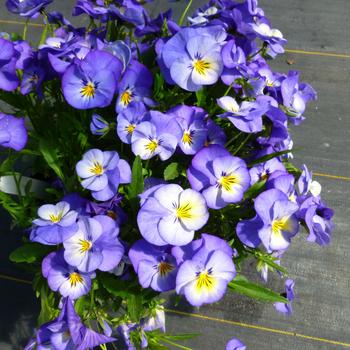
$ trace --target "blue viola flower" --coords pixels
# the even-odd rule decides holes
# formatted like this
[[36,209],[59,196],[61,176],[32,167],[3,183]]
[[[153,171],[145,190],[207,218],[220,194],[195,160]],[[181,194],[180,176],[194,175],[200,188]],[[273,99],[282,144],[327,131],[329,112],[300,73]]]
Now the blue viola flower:
[[40,11],[44,9],[47,5],[51,3],[53,0],[7,0],[6,3],[7,9],[11,12],[15,14],[17,14],[24,17],[30,17],[34,18],[38,16]]
[[76,168],[78,176],[83,179],[81,183],[83,187],[92,191],[92,195],[96,200],[105,201],[110,199],[116,195],[120,184],[130,183],[131,179],[131,170],[129,164],[124,160],[120,159],[118,153],[113,151],[103,151],[96,149],[92,149],[85,153],[82,160],[77,163]]
[[98,215],[92,218],[83,217],[78,220],[79,230],[69,238],[63,242],[64,250],[64,258],[70,265],[76,267],[79,271],[86,272],[92,272],[97,269],[104,271],[109,271],[116,267],[122,259],[124,252],[124,246],[118,241],[119,230],[116,221],[108,216],[102,215]]
[[200,151],[195,155],[187,172],[188,179],[192,188],[202,193],[205,198],[209,208],[218,209],[222,208],[231,203],[236,203],[242,200],[244,193],[248,188],[250,183],[250,179],[249,172],[245,163],[242,159],[232,156],[224,147],[217,145],[210,145]]
[[93,135],[102,136],[106,134],[107,134],[110,129],[110,125],[109,124],[104,118],[99,115],[95,113],[95,114],[92,115],[90,126],[90,130]]
[[38,213],[39,219],[35,219],[32,223],[36,226],[31,231],[30,239],[33,241],[48,245],[55,245],[61,243],[72,235],[78,230],[78,226],[76,223],[78,213],[70,208],[69,202],[61,201],[55,205],[45,204],[38,209]]
[[289,316],[293,313],[292,302],[294,301],[295,297],[294,288],[295,284],[294,280],[288,278],[285,282],[285,293],[283,293],[288,300],[288,303],[286,303],[278,302],[274,303],[275,310],[279,312]]
[[10,41],[0,37],[0,89],[7,91],[12,91],[16,89],[19,84],[19,80],[16,73],[16,69],[17,57],[18,55],[14,48],[14,44]]
[[221,48],[226,36],[225,30],[220,26],[210,26],[201,28],[183,28],[169,40],[165,44],[162,48],[160,57],[159,58],[161,69],[167,71],[164,76],[170,75],[172,80],[183,89],[190,91],[197,91],[204,85],[211,85],[218,81],[223,69],[221,53]]
[[245,344],[242,343],[239,339],[233,338],[228,342],[226,346],[226,350],[246,350],[246,348]]
[[67,69],[62,78],[62,88],[65,98],[69,104],[78,109],[88,109],[98,107],[106,107],[110,105],[114,96],[116,89],[118,80],[122,70],[122,64],[118,58],[107,52],[98,50],[93,50],[81,61],[76,61]]
[[18,151],[22,150],[25,146],[27,142],[28,136],[24,118],[18,118],[14,116],[10,115],[4,114],[0,112],[0,145],[7,148],[11,148]]
[[155,246],[144,240],[138,240],[130,249],[128,255],[136,273],[137,273],[140,284],[143,288],[151,287],[153,290],[162,292],[174,289],[177,271],[177,266],[175,258],[170,253],[170,246],[161,247]]

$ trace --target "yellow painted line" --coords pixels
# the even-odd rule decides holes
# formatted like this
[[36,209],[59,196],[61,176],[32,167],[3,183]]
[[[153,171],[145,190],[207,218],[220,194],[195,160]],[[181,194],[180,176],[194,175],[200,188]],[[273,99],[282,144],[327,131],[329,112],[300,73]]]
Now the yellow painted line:
[[[6,24],[10,24],[21,25],[23,26],[27,23],[22,21],[10,20],[0,19],[0,23]],[[44,24],[28,22],[27,26],[37,27],[41,28],[44,27]]]
[[165,309],[166,312],[184,316],[194,317],[200,319],[213,321],[237,326],[245,328],[254,329],[268,332],[273,333],[290,336],[321,342],[330,344],[339,345],[350,348],[350,343],[346,343],[338,341],[323,338],[315,337],[293,332],[277,329],[255,325],[234,321],[226,320],[204,315],[191,313],[170,309]]
[[32,282],[31,281],[18,278],[11,276],[0,274],[0,278],[3,279],[9,280],[25,284],[29,284],[32,285]]
[[346,58],[350,58],[350,54],[345,54],[328,52],[312,51],[301,50],[295,49],[285,49],[285,52],[290,53],[302,54],[307,55],[323,56],[328,57]]
[[313,172],[313,175],[321,177],[325,177],[327,178],[343,180],[350,181],[350,177],[344,176],[335,175],[323,173]]

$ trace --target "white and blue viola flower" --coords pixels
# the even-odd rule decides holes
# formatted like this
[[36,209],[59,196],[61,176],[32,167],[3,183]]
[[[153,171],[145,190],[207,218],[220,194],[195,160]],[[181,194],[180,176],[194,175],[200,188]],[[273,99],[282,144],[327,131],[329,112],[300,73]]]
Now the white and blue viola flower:
[[151,194],[142,206],[137,216],[137,220],[140,231],[145,240],[155,245],[162,246],[169,244],[178,246],[185,245],[192,241],[195,231],[203,227],[207,222],[209,215],[204,197],[198,192],[191,189],[184,190],[182,187],[176,184],[166,184],[159,187],[155,192]]
[[104,271],[109,271],[116,267],[122,259],[124,252],[124,248],[118,239],[119,229],[115,220],[105,215],[98,215],[93,218],[81,217],[78,222],[79,230],[72,237],[63,242],[65,250],[64,255],[65,260],[71,265],[84,272],[91,272],[97,269]]
[[160,159],[164,161],[170,158],[175,152],[178,142],[176,135],[181,133],[180,127],[173,117],[172,119],[167,115],[157,111],[151,111],[145,115],[146,120],[137,125],[132,134],[131,141],[133,154],[140,156],[143,160],[149,159],[155,156],[159,155]]
[[63,249],[51,253],[45,257],[42,263],[42,274],[47,279],[49,287],[54,291],[58,291],[63,297],[68,297],[73,300],[78,298],[83,295],[87,294],[90,290],[91,286],[91,279],[95,277],[95,273],[88,273],[79,271],[76,267],[71,266],[65,261],[64,256]]
[[130,183],[131,179],[131,170],[129,164],[124,160],[120,159],[118,153],[114,151],[102,151],[98,149],[91,149],[84,154],[82,160],[77,163],[76,168],[77,175],[82,179],[81,185],[85,188],[90,190],[93,197],[98,200],[102,201],[106,201],[115,196],[118,190],[119,184],[123,184]]
[[195,155],[187,172],[188,179],[192,188],[202,193],[206,200],[208,207],[214,209],[219,209],[224,207],[230,203],[236,203],[242,200],[244,193],[248,188],[250,183],[250,179],[249,172],[245,163],[242,159],[232,156],[224,147],[217,145],[210,145],[200,151]]
[[236,272],[232,257],[221,250],[214,250],[215,246],[208,250],[208,247],[203,247],[190,259],[183,262],[179,269],[176,280],[176,292],[185,296],[191,305],[196,306],[200,306],[204,304],[213,303],[219,301],[224,295],[226,291],[228,283],[235,277]]
[[160,66],[169,72],[164,72],[167,77],[170,74],[172,80],[183,89],[190,91],[197,91],[204,85],[211,85],[217,82],[223,70],[223,65],[221,53],[221,49],[227,34],[221,26],[212,26],[200,28],[183,28],[176,34],[163,46],[160,59],[162,64]]
[[76,211],[70,209],[69,203],[62,201],[55,205],[49,204],[45,204],[38,209],[38,219],[33,220],[33,224],[35,225],[32,230],[30,236],[30,241],[38,242],[47,245],[54,245],[62,243],[66,239],[73,235],[78,230],[78,226],[76,222],[78,214]]

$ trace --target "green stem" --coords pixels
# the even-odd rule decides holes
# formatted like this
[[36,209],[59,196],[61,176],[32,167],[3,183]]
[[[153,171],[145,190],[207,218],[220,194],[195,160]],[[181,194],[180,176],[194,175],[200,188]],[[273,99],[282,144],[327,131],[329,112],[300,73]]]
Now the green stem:
[[23,31],[22,39],[25,40],[26,40],[28,28],[29,19],[27,19],[24,26]]
[[247,142],[251,136],[251,134],[248,134],[248,135],[239,146],[233,153],[233,155],[236,155],[242,148]]
[[188,4],[180,18],[179,22],[179,26],[181,26],[182,25],[186,15],[187,15],[188,12],[192,4],[193,0],[190,0]]
[[224,96],[227,96],[230,91],[232,87],[234,82],[232,82],[224,94]]
[[231,139],[225,144],[225,148],[229,148],[227,147],[229,146],[238,138],[239,138],[242,133],[243,132],[239,132],[236,136]]

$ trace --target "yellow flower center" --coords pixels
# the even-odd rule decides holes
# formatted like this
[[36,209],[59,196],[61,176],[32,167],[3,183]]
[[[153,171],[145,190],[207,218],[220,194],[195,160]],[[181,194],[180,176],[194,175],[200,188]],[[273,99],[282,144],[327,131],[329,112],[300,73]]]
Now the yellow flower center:
[[150,140],[148,144],[147,143],[145,147],[147,151],[148,149],[152,154],[156,150],[159,144],[158,140],[157,139],[153,139],[151,140]]
[[85,252],[90,250],[92,246],[92,243],[90,241],[86,240],[81,240],[79,241],[80,243],[80,247],[81,245],[80,251],[81,253],[85,253]]
[[210,291],[214,288],[215,284],[215,279],[207,272],[209,271],[203,271],[197,276],[196,287],[197,292],[200,292],[204,289],[208,290],[206,291]]
[[189,131],[185,131],[182,138],[182,142],[186,144],[186,143],[190,145],[194,144],[193,143],[193,136],[191,132]]
[[158,264],[158,271],[159,273],[162,277],[166,275],[174,269],[173,265],[170,264],[164,261],[163,261]]
[[83,97],[92,98],[95,96],[95,84],[91,82],[88,82],[80,91],[80,92]]
[[272,221],[272,231],[274,235],[281,235],[281,231],[285,230],[285,231],[289,229],[288,221],[289,217],[288,216],[278,219]]
[[193,63],[193,67],[196,71],[197,73],[201,75],[205,75],[207,70],[211,68],[211,64],[208,62],[201,59],[195,59]]
[[92,168],[90,168],[90,172],[94,174],[95,175],[102,175],[104,171],[103,165],[98,162],[94,162]]
[[222,176],[218,181],[219,185],[225,189],[227,191],[231,191],[233,185],[238,184],[238,178],[233,175],[225,175],[227,176]]
[[77,285],[77,283],[83,283],[84,279],[83,278],[79,273],[75,272],[74,272],[69,275],[69,281],[72,287]]
[[52,223],[56,223],[60,221],[62,218],[62,213],[58,214],[60,215],[50,214],[49,217]]
[[131,102],[132,98],[132,94],[130,90],[128,90],[124,91],[121,95],[120,100],[123,105],[126,106]]
[[182,219],[191,219],[193,216],[191,212],[192,208],[192,207],[189,202],[185,204],[181,205],[176,209],[176,214],[177,218]]
[[125,126],[125,130],[128,134],[132,134],[136,127],[136,125],[134,124],[129,124],[126,128]]

